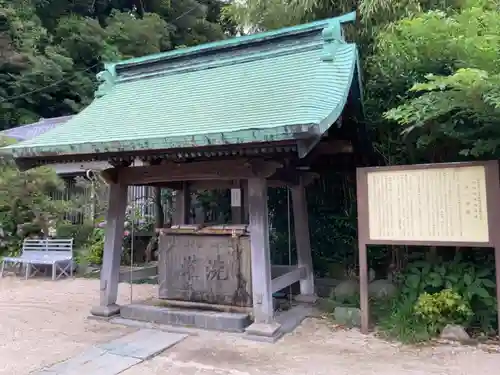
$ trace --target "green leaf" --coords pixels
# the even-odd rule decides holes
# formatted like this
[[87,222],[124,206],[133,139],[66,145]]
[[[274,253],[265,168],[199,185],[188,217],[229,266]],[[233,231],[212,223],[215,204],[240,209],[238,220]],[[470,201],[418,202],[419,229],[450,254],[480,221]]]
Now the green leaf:
[[419,286],[421,279],[419,275],[411,274],[406,278],[405,283],[409,288],[413,289],[417,289]]
[[483,286],[489,288],[496,288],[496,284],[489,279],[480,279]]
[[428,267],[429,265],[429,263],[425,261],[419,260],[411,263],[412,268],[414,267],[421,268]]
[[446,273],[446,269],[445,267],[441,265],[442,266],[435,267],[435,272],[436,272],[442,277],[444,277]]
[[463,275],[463,279],[465,283],[466,286],[471,285],[473,281],[471,275],[467,273]]
[[443,282],[443,278],[439,274],[435,272],[431,272],[428,277],[427,283],[433,287],[437,288],[438,287],[442,286]]
[[491,274],[491,270],[488,268],[483,268],[479,270],[478,269],[476,276],[479,278],[483,278],[489,276]]
[[481,298],[486,299],[492,298],[491,297],[491,296],[486,289],[480,287],[478,288],[474,288],[471,292],[475,295],[476,295]]
[[491,298],[484,298],[480,301],[485,305],[489,307],[496,307],[496,301],[495,299],[490,297]]

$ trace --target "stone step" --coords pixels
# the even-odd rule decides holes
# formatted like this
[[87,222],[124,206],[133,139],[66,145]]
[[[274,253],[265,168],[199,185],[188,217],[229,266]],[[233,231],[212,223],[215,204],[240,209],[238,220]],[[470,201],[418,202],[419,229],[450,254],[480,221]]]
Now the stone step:
[[230,332],[244,332],[245,328],[250,325],[251,321],[249,315],[244,313],[234,313],[187,309],[164,307],[136,304],[131,304],[121,307],[120,314],[122,318],[152,323],[168,325],[172,325]]

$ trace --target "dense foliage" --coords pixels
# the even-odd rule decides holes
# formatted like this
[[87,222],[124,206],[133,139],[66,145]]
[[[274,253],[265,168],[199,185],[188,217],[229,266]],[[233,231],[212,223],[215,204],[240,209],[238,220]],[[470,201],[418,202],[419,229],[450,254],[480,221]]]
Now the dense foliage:
[[143,1],[125,0],[73,1],[47,0],[0,0],[0,130],[26,123],[37,121],[41,117],[47,118],[75,113],[92,100],[95,88],[95,75],[102,67],[102,61],[111,61],[163,51],[178,47],[220,39],[233,32],[231,23],[219,23],[221,6],[218,0],[212,0],[202,3],[195,0],[184,0],[172,2],[168,0],[147,0]]
[[498,8],[473,6],[449,15],[440,11],[434,11],[400,22],[389,32],[382,33],[379,45],[380,56],[373,59],[373,63],[396,76],[411,72],[425,73],[425,80],[421,75],[409,80],[408,85],[412,85],[407,100],[386,113],[386,118],[399,122],[404,133],[417,140],[416,147],[428,152],[439,143],[449,145],[448,155],[434,153],[435,157],[456,159],[458,154],[465,156],[499,156],[498,149],[500,134],[497,128],[500,117],[500,28]]
[[[18,169],[11,160],[0,157],[0,252],[17,253],[21,249],[19,245],[23,238],[30,235],[38,235],[42,233],[49,235],[54,223],[62,217],[67,207],[67,203],[51,199],[51,193],[63,189],[63,182],[52,169],[42,167],[23,172]],[[0,139],[0,145],[5,145],[8,141]]]

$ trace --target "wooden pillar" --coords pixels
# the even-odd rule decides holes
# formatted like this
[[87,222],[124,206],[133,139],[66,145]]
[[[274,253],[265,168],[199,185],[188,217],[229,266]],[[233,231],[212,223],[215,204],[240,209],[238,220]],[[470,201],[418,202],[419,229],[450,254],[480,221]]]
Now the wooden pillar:
[[181,190],[176,190],[175,201],[175,210],[173,216],[173,224],[177,225],[190,224],[190,208],[191,204],[190,199],[190,193],[189,184],[185,181]]
[[[495,261],[496,286],[497,306],[497,322],[500,332],[500,243],[496,242],[494,247]],[[498,233],[496,236],[499,237]]]
[[369,283],[368,272],[367,249],[367,245],[360,239],[358,240],[359,262],[359,270],[360,292],[360,299],[361,321],[361,331],[363,334],[367,334],[369,330],[369,296],[368,289]]
[[276,336],[281,326],[274,321],[274,312],[271,279],[271,265],[269,235],[268,213],[267,200],[267,183],[265,179],[258,178],[248,179],[249,219],[251,258],[253,306],[254,323],[245,330],[247,334],[253,336],[264,336],[272,338]]
[[249,203],[248,196],[248,186],[246,182],[246,180],[242,188],[243,189],[242,191],[243,203],[242,201],[243,209],[243,223],[249,223],[249,208],[248,201]]
[[308,217],[308,213],[306,195],[304,185],[301,180],[300,185],[291,187],[292,198],[293,216],[297,253],[298,266],[306,268],[306,277],[300,280],[300,295],[295,299],[305,302],[315,303],[317,299],[314,284],[314,272],[313,268]]
[[117,298],[120,266],[124,229],[124,225],[127,202],[127,197],[128,189],[126,185],[112,183],[109,187],[109,205],[106,219],[105,238],[103,256],[103,261],[100,279],[100,301],[99,305],[92,308],[91,312],[93,315],[106,317],[120,313],[120,307],[116,304]]
[[159,234],[158,239],[158,262],[157,266],[158,272],[158,298],[163,299],[167,298],[168,294],[168,284],[166,283],[167,275],[167,256],[165,248],[162,244],[165,239],[166,234]]

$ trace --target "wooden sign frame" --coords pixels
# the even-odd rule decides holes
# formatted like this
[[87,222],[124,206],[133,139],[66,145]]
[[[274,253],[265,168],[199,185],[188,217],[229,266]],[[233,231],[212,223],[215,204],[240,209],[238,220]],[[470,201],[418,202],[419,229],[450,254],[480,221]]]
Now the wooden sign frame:
[[[498,161],[488,161],[484,162],[468,162],[406,165],[383,167],[357,168],[357,196],[358,218],[358,231],[360,290],[361,318],[361,331],[367,334],[369,322],[367,245],[405,245],[475,247],[490,247],[495,249],[496,282],[497,286],[498,321],[500,322],[500,228],[496,228],[500,225],[500,178]],[[451,241],[411,240],[400,239],[390,240],[370,238],[369,215],[369,194],[368,177],[369,173],[386,172],[397,172],[406,171],[410,172],[420,170],[478,167],[484,167],[485,177],[487,219],[488,223],[488,240],[477,242],[472,241],[468,242]]]

